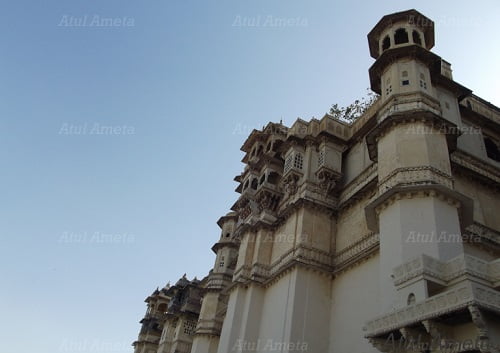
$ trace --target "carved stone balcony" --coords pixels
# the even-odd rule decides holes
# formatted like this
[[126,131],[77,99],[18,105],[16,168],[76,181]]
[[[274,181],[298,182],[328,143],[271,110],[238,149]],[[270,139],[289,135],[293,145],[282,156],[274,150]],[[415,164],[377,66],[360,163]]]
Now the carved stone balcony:
[[[394,283],[399,290],[416,281],[425,280],[442,288],[438,293],[417,302],[409,303],[407,307],[398,308],[386,314],[381,315],[367,322],[364,328],[365,335],[381,352],[397,352],[387,345],[388,337],[402,337],[407,342],[413,340],[413,336],[424,337],[424,341],[428,344],[437,338],[445,338],[447,330],[445,326],[462,325],[472,323],[475,327],[478,341],[489,344],[491,338],[488,332],[486,322],[500,315],[500,294],[498,290],[500,282],[500,259],[490,262],[465,254],[444,262],[425,255],[419,256],[395,268],[393,272]],[[459,353],[466,350],[454,350]]]
[[497,313],[500,313],[500,292],[472,282],[467,282],[447,291],[403,308],[395,310],[387,314],[375,318],[367,322],[364,328],[366,333],[364,337],[372,338],[386,334],[419,324],[425,325],[424,321],[429,320],[435,320],[450,314],[466,310],[471,306],[473,306]]

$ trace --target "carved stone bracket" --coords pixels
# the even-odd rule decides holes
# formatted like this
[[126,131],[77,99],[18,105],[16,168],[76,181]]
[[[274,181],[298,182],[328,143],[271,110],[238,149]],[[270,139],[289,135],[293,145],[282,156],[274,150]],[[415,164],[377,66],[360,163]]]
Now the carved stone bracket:
[[326,168],[320,168],[317,172],[316,174],[318,178],[320,188],[325,196],[326,196],[332,193],[336,186],[340,177],[341,177],[339,173],[334,172]]
[[480,342],[479,348],[482,353],[491,353],[490,349],[488,332],[487,325],[483,317],[481,310],[475,305],[468,305],[468,309],[471,315],[473,323],[474,323],[477,329]]
[[237,203],[236,208],[237,206],[239,217],[240,215],[240,219],[244,220],[250,215],[252,211],[251,207],[250,200],[244,197],[242,197]]
[[280,196],[274,193],[267,190],[261,190],[257,195],[257,200],[259,212],[261,212],[264,210],[268,210],[272,212],[276,211],[280,201]]
[[285,192],[289,195],[293,195],[297,192],[298,188],[298,182],[300,178],[299,174],[291,173],[284,178],[282,182],[283,182]]

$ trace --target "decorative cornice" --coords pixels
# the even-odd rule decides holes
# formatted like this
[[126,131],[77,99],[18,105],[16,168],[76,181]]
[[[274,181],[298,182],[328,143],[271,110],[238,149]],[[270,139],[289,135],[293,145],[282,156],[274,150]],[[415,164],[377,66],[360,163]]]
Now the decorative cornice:
[[195,335],[198,336],[206,335],[211,336],[220,336],[221,331],[222,327],[222,320],[215,318],[213,319],[199,319],[196,326]]
[[212,273],[214,272],[210,273],[205,289],[210,290],[221,290],[226,287],[228,286],[232,279],[232,275],[231,274],[221,273]]
[[379,238],[379,234],[373,233],[368,233],[360,239],[348,247],[343,249],[339,252],[335,254],[333,262],[334,262],[334,269],[335,275],[339,273],[362,261],[367,259],[373,255],[378,252],[380,239]]
[[375,232],[379,232],[378,216],[383,210],[391,205],[398,200],[405,199],[428,197],[436,197],[459,209],[461,226],[464,228],[473,223],[473,201],[468,197],[443,185],[437,184],[426,184],[424,185],[396,186],[383,193],[365,207],[365,211],[368,228]]
[[270,265],[259,263],[255,263],[251,265],[243,265],[236,270],[233,277],[233,282],[238,282],[243,284],[247,284],[253,282],[261,285],[266,286],[273,282],[281,276],[286,269],[293,265],[303,266],[313,268],[331,275],[333,270],[332,263],[332,256],[327,252],[302,244],[298,244],[281,256]]
[[450,159],[455,172],[466,171],[472,175],[475,181],[477,180],[498,190],[500,187],[500,168],[497,167],[480,159],[461,150],[457,150],[451,154]]
[[477,222],[475,222],[468,226],[465,230],[466,239],[473,243],[484,243],[493,245],[500,248],[500,232],[492,229],[481,224]]

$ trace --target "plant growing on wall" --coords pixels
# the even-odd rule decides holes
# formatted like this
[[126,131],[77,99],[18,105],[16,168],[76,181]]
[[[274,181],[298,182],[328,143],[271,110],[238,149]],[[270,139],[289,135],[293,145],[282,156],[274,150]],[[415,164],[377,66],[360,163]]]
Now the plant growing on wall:
[[337,104],[333,104],[328,113],[331,116],[336,119],[346,122],[352,123],[364,113],[368,110],[368,108],[374,104],[380,96],[369,89],[367,89],[367,93],[366,97],[362,97],[360,100],[356,100],[352,103],[346,107],[341,107]]

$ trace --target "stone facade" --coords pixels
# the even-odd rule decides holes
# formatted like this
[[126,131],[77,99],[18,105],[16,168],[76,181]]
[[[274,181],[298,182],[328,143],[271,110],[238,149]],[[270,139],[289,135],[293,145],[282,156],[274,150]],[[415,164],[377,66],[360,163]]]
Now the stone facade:
[[218,221],[221,231],[220,239],[212,248],[216,256],[215,265],[205,279],[189,281],[184,277],[174,286],[157,290],[146,299],[148,307],[134,353],[313,352],[500,352],[500,109],[476,96],[467,88],[454,81],[450,64],[431,51],[434,44],[434,23],[414,9],[384,16],[368,35],[370,54],[376,60],[369,71],[371,89],[380,96],[357,120],[350,124],[328,115],[309,121],[298,119],[290,128],[276,122],[253,131],[242,146],[244,171],[235,178],[240,196],[229,213]]

